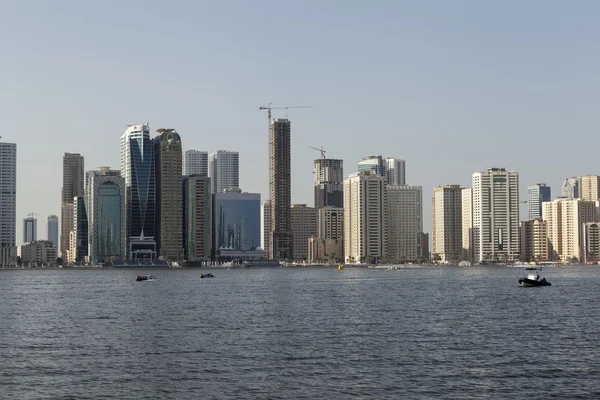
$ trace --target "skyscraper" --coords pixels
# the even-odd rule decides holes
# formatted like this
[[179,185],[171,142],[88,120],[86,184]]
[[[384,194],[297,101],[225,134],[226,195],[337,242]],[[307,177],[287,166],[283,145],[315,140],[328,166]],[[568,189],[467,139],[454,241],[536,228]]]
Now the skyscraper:
[[562,185],[561,191],[562,197],[573,199],[576,198],[580,198],[579,178],[575,177],[571,177],[565,179]]
[[95,171],[89,171],[88,206],[87,214],[89,227],[89,255],[90,263],[95,264],[124,259],[127,254],[127,234],[126,221],[127,217],[126,202],[126,186],[120,171],[112,170],[108,167],[102,167]]
[[344,182],[344,255],[346,263],[369,263],[387,260],[387,247],[388,231],[386,223],[388,217],[387,210],[388,205],[385,178],[377,175],[375,171],[363,170],[349,176]]
[[47,240],[54,244],[56,249],[58,249],[59,241],[58,243],[59,236],[58,231],[59,233],[58,224],[58,216],[54,215],[50,215],[46,217],[47,227]]
[[529,211],[528,216],[530,220],[540,219],[542,212],[542,203],[544,202],[551,201],[551,188],[544,183],[539,183],[528,187],[528,207]]
[[392,158],[385,158],[386,170],[386,183],[389,185],[397,185],[402,186],[406,185],[405,160]]
[[422,186],[401,186],[387,185],[387,192],[387,261],[392,262],[419,261],[423,254],[423,246],[422,242],[423,236],[423,221]]
[[386,167],[386,162],[381,155],[377,156],[366,156],[359,162],[358,167],[358,172],[365,171],[372,171],[378,176],[384,177],[387,182]]
[[127,229],[128,257],[133,259],[156,258],[155,225],[156,200],[155,191],[155,164],[153,143],[150,137],[150,130],[148,124],[139,124],[130,126],[121,137],[121,175],[124,179],[126,188],[127,220],[126,225]]
[[343,207],[343,160],[339,159],[327,159],[323,158],[314,160],[314,202],[316,210],[328,206],[339,207]]
[[24,218],[23,241],[25,243],[29,243],[37,240],[37,218],[33,217],[33,215],[30,215]]
[[70,233],[73,229],[73,206],[74,198],[80,196],[84,196],[84,157],[77,153],[65,153],[63,157],[63,184],[61,194],[61,224],[60,251],[61,257],[66,261],[68,257],[67,253],[70,247]]
[[462,243],[463,239],[462,230],[462,193],[463,189],[458,185],[447,185],[443,187],[435,187],[432,196],[432,222],[433,248],[432,255],[438,255],[441,262],[449,262],[458,263],[462,255]]
[[489,168],[484,171],[474,173],[472,177],[473,231],[473,254],[475,261],[511,261],[519,259],[519,179],[517,171],[507,171],[503,168]]
[[73,235],[72,233],[73,241],[69,257],[70,258],[69,263],[83,264],[88,255],[89,247],[89,228],[87,212],[87,197],[79,196],[74,198],[74,212]]
[[191,149],[184,152],[183,157],[183,175],[197,175],[208,176],[208,152],[202,151],[195,149]]
[[0,241],[0,265],[15,265],[17,253],[16,244],[16,182],[17,166],[16,168],[17,146],[15,143],[10,143],[0,142]]
[[218,150],[218,151],[211,153],[208,160],[208,175],[211,179],[211,193],[213,194],[223,192],[224,189],[229,188],[239,188],[239,153],[227,150]]
[[269,153],[270,159],[269,178],[271,209],[271,223],[270,248],[268,252],[270,258],[280,261],[293,258],[293,242],[291,226],[291,125],[288,119],[276,118],[270,121],[270,130]]
[[154,138],[155,169],[156,175],[156,206],[155,229],[158,254],[167,260],[183,260],[184,256],[183,239],[183,207],[182,176],[180,168],[182,161],[182,147],[180,135],[173,129],[158,129],[159,135]]
[[587,201],[600,201],[600,176],[596,175],[587,175],[579,177],[579,181],[580,199]]
[[473,260],[473,215],[472,192],[472,188],[464,188],[461,193],[462,201],[462,248],[463,250],[461,258],[462,260],[471,261]]
[[211,186],[209,177],[198,175],[193,175],[184,177],[183,189],[184,193],[183,197],[184,201],[184,237],[185,259],[189,262],[207,261],[211,259],[212,241],[212,197],[210,191]]

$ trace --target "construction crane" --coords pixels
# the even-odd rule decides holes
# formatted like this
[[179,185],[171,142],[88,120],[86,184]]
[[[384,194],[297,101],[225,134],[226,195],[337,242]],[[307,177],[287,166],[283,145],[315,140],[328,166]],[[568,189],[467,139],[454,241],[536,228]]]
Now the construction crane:
[[284,106],[272,107],[271,104],[273,103],[268,103],[268,105],[262,106],[259,107],[259,110],[268,110],[268,119],[269,127],[271,122],[272,117],[271,110],[274,109],[286,109],[286,110],[290,108],[312,108],[312,106]]
[[324,159],[326,158],[325,153],[326,153],[326,149],[325,151],[321,145],[321,148],[317,148],[312,146],[309,146],[309,148],[319,151],[321,154],[321,158]]

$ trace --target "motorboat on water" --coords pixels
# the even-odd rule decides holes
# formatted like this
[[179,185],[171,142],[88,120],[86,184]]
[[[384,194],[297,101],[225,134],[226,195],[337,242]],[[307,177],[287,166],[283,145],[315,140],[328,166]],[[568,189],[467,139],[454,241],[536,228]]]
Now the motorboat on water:
[[141,276],[137,276],[136,281],[156,281],[156,278],[154,276],[150,275],[143,275]]
[[541,277],[539,273],[543,269],[540,267],[529,267],[524,269],[529,272],[528,273],[527,277],[523,277],[518,279],[519,284],[523,287],[551,286],[550,282],[546,281],[546,279]]
[[200,274],[200,278],[213,278],[215,277],[212,273],[209,273],[205,274]]

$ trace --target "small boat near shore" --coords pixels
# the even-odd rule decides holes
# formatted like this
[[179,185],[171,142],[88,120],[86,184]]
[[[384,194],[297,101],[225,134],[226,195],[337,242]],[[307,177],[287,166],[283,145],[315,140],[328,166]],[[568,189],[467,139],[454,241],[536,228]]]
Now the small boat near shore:
[[154,276],[150,275],[143,275],[141,276],[137,276],[136,281],[156,281],[156,278]]
[[539,273],[543,269],[540,267],[529,267],[524,269],[528,271],[527,277],[523,277],[518,279],[519,284],[523,287],[532,287],[547,286],[551,286],[551,283],[544,278],[540,277]]
[[200,278],[213,278],[215,277],[212,273],[209,273],[205,274],[200,274]]

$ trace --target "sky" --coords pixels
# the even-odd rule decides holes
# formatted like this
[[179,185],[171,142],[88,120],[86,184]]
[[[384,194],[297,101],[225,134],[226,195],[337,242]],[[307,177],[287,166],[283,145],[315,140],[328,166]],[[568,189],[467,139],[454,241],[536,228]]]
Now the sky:
[[325,148],[327,157],[344,159],[344,175],[355,172],[357,163],[367,154],[406,159],[407,185],[423,185],[424,231],[431,232],[431,196],[434,186],[449,184],[471,185],[471,174],[489,167],[502,167],[520,172],[520,196],[526,200],[527,186],[544,181],[552,187],[552,197],[559,195],[561,182],[565,177],[600,173],[599,156],[600,51],[599,1],[576,1],[375,1],[86,1],[0,0],[0,120],[3,124],[2,141],[17,143],[17,243],[22,242],[22,219],[31,211],[38,217],[38,238],[46,239],[45,216],[60,213],[63,153],[68,152],[84,154],[86,171],[103,165],[120,168],[120,138],[128,124],[149,122],[151,129],[174,128],[181,134],[184,149],[229,150],[240,152],[240,185],[244,191],[261,193],[263,200],[268,198],[268,137],[266,112],[257,108],[269,102],[276,106],[309,105],[313,108],[273,110],[274,117],[288,117],[292,124],[292,203],[313,205],[313,162],[320,154],[309,146]]

